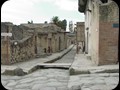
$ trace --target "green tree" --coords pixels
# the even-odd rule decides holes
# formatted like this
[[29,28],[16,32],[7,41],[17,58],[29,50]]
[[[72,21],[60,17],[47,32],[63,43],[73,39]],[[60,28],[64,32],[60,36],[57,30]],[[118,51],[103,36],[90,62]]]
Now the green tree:
[[32,22],[28,21],[28,24],[33,24],[33,20],[30,21]]
[[62,19],[62,29],[66,30],[67,22],[68,21],[64,19],[63,21]]
[[59,21],[59,20],[58,16],[54,16],[52,19],[52,22],[57,25]]
[[58,16],[54,16],[52,19],[52,22],[56,25],[62,28],[62,29],[66,30],[67,22],[67,20],[65,19],[61,21],[61,19],[60,21]]
[[28,21],[28,24],[30,24],[30,21]]
[[44,23],[47,24],[49,22],[45,21]]

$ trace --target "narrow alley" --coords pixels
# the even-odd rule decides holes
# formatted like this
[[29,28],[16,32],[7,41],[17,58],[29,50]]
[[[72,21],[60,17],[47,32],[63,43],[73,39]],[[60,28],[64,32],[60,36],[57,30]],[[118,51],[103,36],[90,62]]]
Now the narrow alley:
[[55,63],[72,63],[74,59],[76,52],[76,46],[74,46],[70,52],[69,52],[60,59],[54,62]]

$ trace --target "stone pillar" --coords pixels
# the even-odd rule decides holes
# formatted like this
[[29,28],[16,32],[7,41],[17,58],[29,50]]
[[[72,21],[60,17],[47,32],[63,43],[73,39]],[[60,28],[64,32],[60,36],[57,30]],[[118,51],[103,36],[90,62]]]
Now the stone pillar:
[[[10,40],[10,36],[4,36],[4,37],[1,41],[1,63],[4,64],[11,64],[11,47]],[[12,25],[14,24],[10,23],[5,23],[5,24],[7,28],[6,32],[4,33],[11,33],[12,31]]]

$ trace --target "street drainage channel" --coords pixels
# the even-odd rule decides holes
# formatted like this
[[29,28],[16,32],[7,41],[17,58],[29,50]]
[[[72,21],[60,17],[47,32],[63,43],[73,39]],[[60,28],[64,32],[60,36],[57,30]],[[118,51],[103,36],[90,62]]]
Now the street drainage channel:
[[45,64],[41,64],[40,67],[42,69],[54,68],[57,69],[69,69],[71,65],[71,63],[43,63]]

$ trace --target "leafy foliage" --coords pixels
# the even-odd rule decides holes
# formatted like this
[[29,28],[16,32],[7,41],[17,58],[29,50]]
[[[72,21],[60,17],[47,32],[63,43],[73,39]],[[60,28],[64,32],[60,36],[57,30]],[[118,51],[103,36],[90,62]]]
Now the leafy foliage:
[[67,22],[67,20],[65,19],[61,21],[61,19],[60,21],[58,16],[54,16],[52,19],[52,22],[56,25],[62,28],[62,29],[66,30]]

